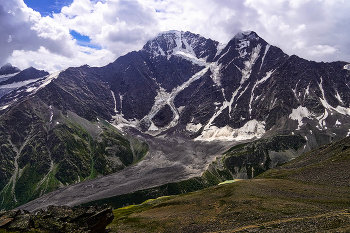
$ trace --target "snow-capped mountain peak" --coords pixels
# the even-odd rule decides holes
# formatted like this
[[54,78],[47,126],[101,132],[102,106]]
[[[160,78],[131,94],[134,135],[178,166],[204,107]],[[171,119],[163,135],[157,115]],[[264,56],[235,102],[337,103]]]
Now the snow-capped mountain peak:
[[[177,56],[181,56],[187,59],[191,60],[196,63],[202,63],[209,59],[211,59],[215,56],[219,43],[210,39],[207,39],[197,34],[194,34],[190,32],[186,32],[173,30],[161,33],[156,37],[146,43],[142,50],[152,54],[153,57],[166,56],[168,60],[173,55]],[[212,51],[213,47],[216,50],[214,55]]]

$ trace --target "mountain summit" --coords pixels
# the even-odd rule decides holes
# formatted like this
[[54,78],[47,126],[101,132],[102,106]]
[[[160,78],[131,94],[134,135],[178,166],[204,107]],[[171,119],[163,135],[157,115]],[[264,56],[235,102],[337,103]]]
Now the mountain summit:
[[13,66],[9,63],[6,64],[0,68],[0,75],[7,75],[17,73],[21,71],[19,68]]

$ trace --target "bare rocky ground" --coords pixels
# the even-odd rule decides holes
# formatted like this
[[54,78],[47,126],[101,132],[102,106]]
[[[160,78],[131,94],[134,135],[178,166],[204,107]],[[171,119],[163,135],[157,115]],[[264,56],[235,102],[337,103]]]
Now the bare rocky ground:
[[149,152],[142,161],[119,172],[107,176],[85,181],[56,190],[17,208],[31,211],[51,205],[60,205],[75,206],[84,203],[104,198],[130,193],[135,191],[158,186],[168,183],[184,180],[200,175],[214,159],[238,142],[222,142],[218,141],[212,142],[195,141],[186,139],[181,137],[154,137],[138,133],[137,138],[147,141],[150,147]]

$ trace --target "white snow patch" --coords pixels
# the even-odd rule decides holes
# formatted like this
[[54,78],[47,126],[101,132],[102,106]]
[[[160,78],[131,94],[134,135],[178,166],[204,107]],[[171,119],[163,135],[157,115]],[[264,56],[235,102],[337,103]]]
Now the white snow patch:
[[212,73],[211,76],[212,79],[217,86],[221,86],[220,77],[221,79],[221,72],[220,74],[221,67],[222,65],[217,63],[216,61],[215,63],[211,63],[209,66]]
[[186,126],[186,130],[190,132],[197,132],[202,126],[202,124],[200,123],[196,124],[192,123],[188,123]]
[[219,55],[226,46],[228,44],[225,44],[219,43],[217,47],[217,52],[215,56],[215,57]]
[[[325,126],[325,120],[328,116],[328,111],[330,112],[335,111],[343,115],[347,115],[350,116],[350,108],[346,108],[339,105],[335,108],[330,105],[326,100],[324,91],[322,87],[323,81],[322,77],[321,79],[321,82],[319,83],[319,87],[322,92],[322,98],[320,98],[320,100],[325,109],[325,113],[321,116],[318,118],[321,126]],[[340,99],[340,96],[339,97]]]
[[266,72],[266,73],[265,77],[264,77],[258,81],[257,80],[257,85],[259,85],[263,83],[269,79],[275,70],[273,70]]
[[184,110],[185,106],[181,106],[177,108],[178,112],[180,113]]
[[59,72],[56,72],[48,76],[47,77],[44,81],[38,88],[37,90],[38,90],[46,86],[50,83],[55,79],[57,79],[59,75],[61,72],[62,71],[57,71]]
[[49,122],[51,125],[53,117],[54,113],[53,112],[51,104],[49,107],[50,111],[50,118]]
[[121,94],[119,94],[120,101],[120,105],[121,113],[119,114],[123,115],[122,110],[122,108],[123,104],[122,106],[123,99],[123,95]]
[[293,120],[297,120],[298,122],[298,126],[297,130],[300,130],[300,128],[303,124],[303,118],[311,118],[312,115],[306,107],[299,106],[297,109],[293,109],[291,115],[290,113],[289,118]]
[[54,79],[58,78],[59,74],[63,71],[59,71],[52,74],[46,76],[42,78],[35,80],[37,82],[33,82],[29,84],[28,85],[28,89],[27,87],[26,92],[30,92],[34,94],[39,90],[43,88],[53,81]]
[[343,69],[350,70],[350,64],[348,64],[344,66]]
[[305,99],[306,95],[309,95],[309,91],[310,83],[309,83],[305,91],[304,95],[304,99]]
[[245,88],[240,94],[237,99],[237,100],[240,99],[240,98],[246,91],[249,86],[250,83],[248,83],[248,84]]
[[337,90],[336,92],[336,96],[335,96],[338,100],[339,102],[343,103],[343,102]]
[[326,121],[325,121],[328,116],[328,111],[326,108],[325,111],[323,115],[317,118],[319,122],[319,125],[322,127],[326,127]]
[[34,82],[38,80],[39,79],[31,79],[29,80],[18,82],[13,83],[5,85],[0,86],[0,88],[18,88],[29,84]]
[[336,126],[341,125],[341,123],[337,118],[335,125]]
[[111,123],[114,127],[121,131],[123,131],[123,128],[126,127],[132,127],[137,128],[137,125],[139,125],[139,121],[134,119],[132,120],[128,120],[124,118],[121,114],[117,114],[111,118],[113,118],[113,121]]
[[270,44],[267,44],[265,48],[265,50],[264,55],[263,55],[261,64],[259,69],[260,71],[264,62],[265,57],[270,47]]
[[5,105],[5,106],[0,107],[0,110],[4,110],[9,107],[9,105]]
[[111,93],[114,101],[114,112],[117,113],[118,111],[117,110],[116,101],[115,94],[111,89]]
[[251,74],[253,65],[254,65],[259,56],[259,55],[261,48],[261,44],[258,44],[257,47],[253,48],[253,52],[252,50],[251,56],[249,60],[244,62],[245,67],[242,71],[242,78],[240,82],[240,84],[242,84],[247,80],[248,80]]
[[156,126],[155,126],[153,122],[151,122],[151,125],[148,130],[151,131],[156,131],[160,129]]
[[206,61],[205,60],[201,58],[198,58],[194,55],[196,54],[188,53],[188,51],[185,52],[180,50],[178,50],[174,52],[175,53],[173,54],[181,57],[192,62],[194,64],[196,64],[200,66],[204,66],[206,65]]
[[220,128],[219,128],[215,126],[211,126],[208,128],[203,130],[202,134],[194,140],[211,141],[217,140],[236,141],[240,141],[247,140],[255,138],[260,138],[265,132],[265,122],[261,121],[258,121],[254,119],[255,120],[248,121],[243,127],[236,129],[230,128],[232,127],[227,126]]
[[15,72],[17,73],[10,74],[0,75],[0,79],[8,79],[20,73],[21,72]]
[[[257,81],[254,85],[251,92],[251,96],[249,104],[249,114],[251,114],[252,110],[252,102],[254,98],[254,91],[256,87],[262,83],[263,83],[270,78],[271,74],[275,71],[273,70],[274,71],[270,71],[266,73],[265,77],[264,77],[260,80]],[[258,96],[254,99],[257,100],[259,96]]]

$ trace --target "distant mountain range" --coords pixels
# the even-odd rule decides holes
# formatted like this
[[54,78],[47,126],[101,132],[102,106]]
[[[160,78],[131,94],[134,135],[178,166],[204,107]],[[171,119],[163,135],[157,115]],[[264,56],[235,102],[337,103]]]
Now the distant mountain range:
[[[169,31],[160,34],[155,38],[147,42],[141,50],[129,53],[104,67],[77,67],[50,74],[30,68],[0,82],[0,91],[13,87],[0,98],[0,157],[3,162],[0,166],[0,208],[11,208],[25,203],[59,187],[86,180],[81,183],[48,194],[26,205],[27,210],[51,204],[62,204],[73,205],[201,176],[210,173],[201,182],[208,182],[210,176],[218,181],[234,178],[250,178],[268,169],[284,163],[312,149],[329,142],[346,137],[350,132],[350,65],[346,62],[319,63],[286,54],[251,31],[239,33],[225,45],[189,32]],[[261,138],[256,142],[232,148],[236,144],[253,141]],[[107,177],[100,176],[113,174]]]

